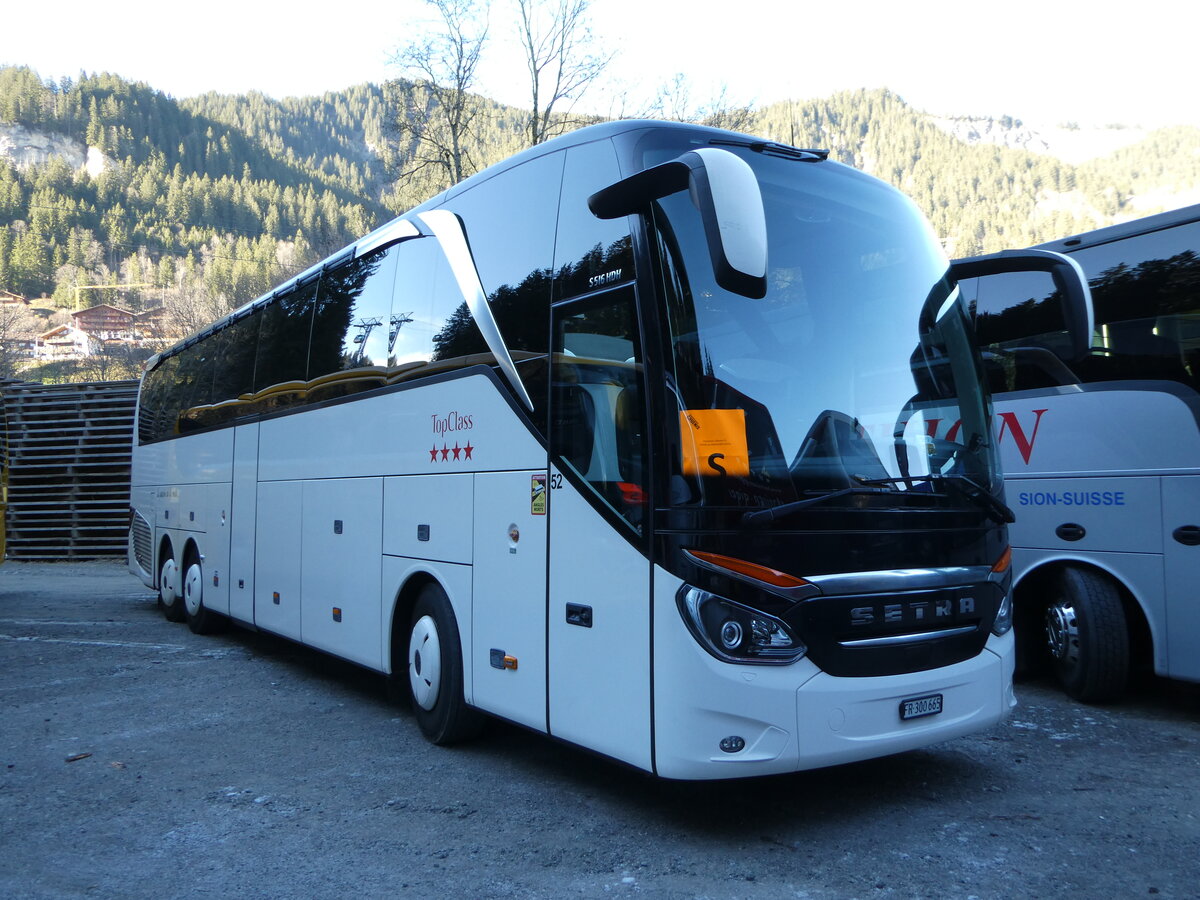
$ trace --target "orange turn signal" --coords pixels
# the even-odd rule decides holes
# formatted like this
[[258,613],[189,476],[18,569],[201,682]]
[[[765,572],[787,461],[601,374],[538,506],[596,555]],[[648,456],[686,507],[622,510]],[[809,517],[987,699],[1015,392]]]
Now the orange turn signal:
[[1011,566],[1012,554],[1011,546],[1008,546],[992,567],[991,571],[998,574],[1006,571]]
[[745,576],[778,588],[795,588],[810,584],[806,580],[775,569],[724,555],[688,549],[688,553],[697,559],[735,574]]

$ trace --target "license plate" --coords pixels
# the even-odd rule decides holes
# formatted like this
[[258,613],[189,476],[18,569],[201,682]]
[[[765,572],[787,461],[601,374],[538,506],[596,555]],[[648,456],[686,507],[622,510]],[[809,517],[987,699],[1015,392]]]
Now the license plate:
[[912,719],[940,714],[943,708],[943,695],[936,694],[905,700],[900,703],[900,716],[902,720]]

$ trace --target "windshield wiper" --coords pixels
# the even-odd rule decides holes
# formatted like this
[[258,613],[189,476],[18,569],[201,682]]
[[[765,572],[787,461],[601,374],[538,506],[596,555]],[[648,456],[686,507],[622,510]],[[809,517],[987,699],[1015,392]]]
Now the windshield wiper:
[[747,512],[742,516],[742,526],[747,527],[759,527],[764,526],[777,519],[814,505],[836,498],[849,495],[880,494],[892,494],[903,493],[883,487],[868,486],[866,487],[850,487],[831,491],[808,498],[765,509]]
[[935,485],[947,485],[953,487],[963,496],[985,510],[995,521],[1005,524],[1013,523],[1016,517],[1012,509],[981,485],[966,475],[958,474],[928,474],[897,478],[868,478],[856,475],[851,476],[861,484],[867,485],[906,484],[925,481]]

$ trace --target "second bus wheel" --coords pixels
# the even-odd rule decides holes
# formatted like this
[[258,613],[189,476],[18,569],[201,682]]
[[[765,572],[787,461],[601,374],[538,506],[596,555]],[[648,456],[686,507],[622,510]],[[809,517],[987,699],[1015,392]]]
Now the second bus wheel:
[[194,550],[190,550],[185,558],[185,568],[183,574],[183,600],[184,614],[190,630],[197,634],[207,634],[218,630],[221,624],[221,617],[205,606],[203,600],[203,589],[204,575],[201,561]]
[[434,744],[451,744],[477,736],[482,729],[483,719],[481,714],[466,704],[463,689],[463,672],[460,637],[451,606],[443,590],[437,584],[429,584],[421,589],[414,607],[408,650],[408,671],[413,710],[422,733]]
[[158,603],[166,619],[173,622],[183,622],[185,618],[184,607],[181,588],[179,582],[179,570],[173,556],[168,553],[163,560],[160,570]]
[[1066,566],[1053,584],[1054,593],[1046,611],[1046,637],[1052,665],[1065,691],[1073,698],[1085,702],[1102,702],[1113,699],[1122,692],[1128,680],[1130,645],[1126,617],[1118,590],[1111,580],[1098,573],[1077,566]]

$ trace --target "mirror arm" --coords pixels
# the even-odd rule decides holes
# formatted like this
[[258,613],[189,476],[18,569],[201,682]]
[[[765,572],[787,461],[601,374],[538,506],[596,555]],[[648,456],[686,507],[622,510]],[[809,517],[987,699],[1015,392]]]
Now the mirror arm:
[[747,162],[727,150],[708,147],[686,152],[676,159],[629,176],[591,195],[588,200],[589,209],[600,219],[612,219],[642,212],[654,201],[686,189],[700,214],[716,283],[726,289],[753,299],[760,299],[766,295],[766,225],[761,193],[755,175]]

